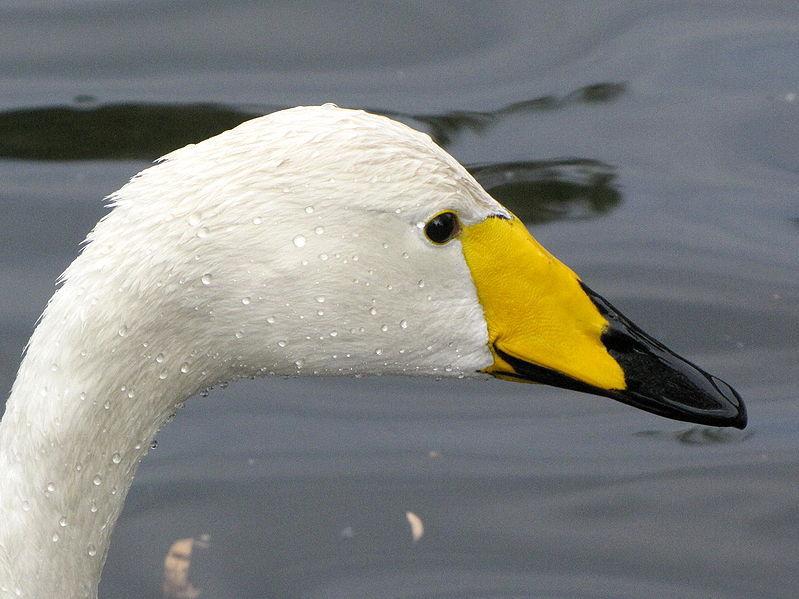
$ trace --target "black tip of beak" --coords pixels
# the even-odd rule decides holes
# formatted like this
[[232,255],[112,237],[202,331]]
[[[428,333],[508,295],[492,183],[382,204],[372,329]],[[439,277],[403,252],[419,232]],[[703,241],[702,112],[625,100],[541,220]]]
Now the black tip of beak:
[[745,406],[741,397],[736,390],[724,381],[713,375],[708,375],[711,382],[721,395],[726,398],[730,404],[737,407],[737,413],[732,416],[730,420],[730,426],[740,429],[744,429],[747,425],[748,420]]
[[496,372],[492,374],[502,378],[535,382],[605,396],[640,409],[671,419],[718,427],[734,427],[743,430],[747,424],[747,413],[742,398],[730,385],[678,355],[644,332],[618,311],[609,302],[580,282],[584,291],[608,323],[600,339],[609,354],[621,368],[624,374],[625,389],[607,389],[594,386],[562,373],[508,354],[495,342],[493,348],[495,353],[512,368],[512,372]]
[[621,367],[625,375],[626,389],[609,391],[602,394],[647,411],[674,419],[714,426],[730,426],[742,429],[747,425],[746,408],[739,394],[726,382],[704,371],[694,364],[676,354],[648,335],[625,317],[608,302],[583,284],[584,290],[610,324],[602,337],[602,341],[610,354]]

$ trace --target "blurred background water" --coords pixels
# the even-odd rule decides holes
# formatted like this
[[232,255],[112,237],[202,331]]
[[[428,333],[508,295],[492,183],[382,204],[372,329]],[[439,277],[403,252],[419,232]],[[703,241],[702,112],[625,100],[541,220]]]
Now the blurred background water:
[[[110,1],[83,0],[65,3],[6,1],[0,7],[0,386],[9,389],[34,322],[88,230],[105,212],[102,199],[161,154],[281,107],[329,102],[383,112],[430,133],[529,224],[537,237],[636,322],[690,359],[734,384],[748,402],[751,426],[745,431],[719,431],[656,418],[605,399],[538,386],[393,378],[264,380],[240,383],[188,403],[142,465],[116,530],[100,589],[103,598],[160,598],[164,555],[175,538],[210,536],[208,548],[195,550],[189,576],[205,598],[609,597],[795,597],[799,595],[799,232],[799,5],[700,2],[392,3],[388,4]],[[426,533],[415,543],[405,513],[421,517]]]

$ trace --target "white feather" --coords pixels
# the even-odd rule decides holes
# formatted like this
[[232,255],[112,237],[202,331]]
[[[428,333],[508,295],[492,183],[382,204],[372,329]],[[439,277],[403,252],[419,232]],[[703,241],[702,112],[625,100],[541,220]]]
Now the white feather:
[[467,224],[504,211],[461,166],[425,135],[384,117],[330,106],[291,109],[258,118],[208,140],[172,152],[109,197],[113,210],[97,224],[80,256],[69,266],[31,339],[0,425],[0,597],[94,597],[111,533],[138,464],[155,433],[182,402],[203,387],[244,376],[267,374],[320,374],[397,373],[449,376],[473,375],[491,363],[485,320],[458,241],[434,247],[418,225],[444,209],[454,209]]

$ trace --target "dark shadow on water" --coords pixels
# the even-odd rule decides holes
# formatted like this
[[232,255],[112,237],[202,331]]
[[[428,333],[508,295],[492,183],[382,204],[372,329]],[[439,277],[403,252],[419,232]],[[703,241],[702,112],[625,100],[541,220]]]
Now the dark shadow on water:
[[752,429],[744,431],[722,428],[702,426],[697,425],[676,431],[646,430],[635,433],[635,436],[670,441],[676,441],[682,444],[691,445],[734,444],[744,442],[754,435]]
[[[98,104],[93,96],[77,96],[72,106],[34,108],[0,112],[0,158],[53,161],[100,160],[153,160],[176,149],[218,134],[252,118],[278,110],[278,106],[232,106],[209,104],[168,105],[154,104]],[[615,173],[613,167],[595,160],[574,159],[474,165],[469,169],[483,186],[527,223],[534,224],[557,220],[575,220],[602,215],[619,205],[622,197],[614,184]],[[440,115],[412,115],[382,111],[385,115],[401,120],[426,131],[440,144],[446,146],[457,135],[466,130],[478,133],[506,116],[518,113],[559,109],[577,103],[594,103],[612,101],[625,91],[625,84],[603,83],[581,88],[561,97],[547,96],[512,104],[493,112],[453,112]]]
[[0,112],[0,157],[30,160],[51,160],[62,161],[85,160],[153,160],[173,150],[220,133],[263,113],[259,112],[248,112],[226,106],[202,104],[195,105],[116,104],[102,106],[37,108]]
[[[280,106],[233,106],[214,104],[169,105],[165,104],[98,104],[95,97],[80,94],[74,98],[74,105],[20,109],[0,112],[0,158],[32,160],[153,160],[175,149],[220,133],[252,118],[284,108]],[[512,104],[491,112],[458,111],[437,115],[415,115],[377,110],[372,111],[407,122],[426,130],[437,143],[446,147],[461,131],[469,130],[478,133],[508,115],[564,108],[574,104],[592,104],[613,101],[626,90],[624,83],[600,83],[580,88],[561,97],[545,96]]]
[[[613,101],[626,91],[626,83],[607,82],[588,85],[562,96],[547,95],[509,105],[492,112],[457,111],[439,115],[420,115],[409,117],[414,121],[425,126],[433,139],[439,144],[445,147],[451,143],[457,135],[467,129],[478,134],[505,117],[516,114],[549,111],[566,108],[575,104],[599,104]],[[383,113],[400,119],[409,118],[408,115]]]
[[621,195],[614,184],[615,172],[612,167],[599,161],[584,159],[568,159],[545,161],[490,164],[469,167],[470,172],[492,196],[506,206],[527,224],[538,224],[555,220],[578,220],[604,215],[621,203]]

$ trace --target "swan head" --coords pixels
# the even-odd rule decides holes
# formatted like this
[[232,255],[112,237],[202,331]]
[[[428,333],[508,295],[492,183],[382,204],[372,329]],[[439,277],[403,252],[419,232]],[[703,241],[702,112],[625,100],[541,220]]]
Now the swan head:
[[150,367],[168,382],[177,371],[194,376],[198,388],[231,378],[263,374],[306,375],[416,374],[442,376],[493,376],[518,381],[545,383],[604,395],[666,417],[714,425],[744,427],[746,419],[743,403],[733,388],[684,360],[641,331],[533,239],[523,224],[479,185],[461,165],[424,134],[382,116],[328,106],[290,109],[249,121],[218,136],[171,153],[110,197],[115,208],[92,232],[89,247],[64,275],[80,289],[123,306],[106,319],[105,330],[134,332],[149,349]]

